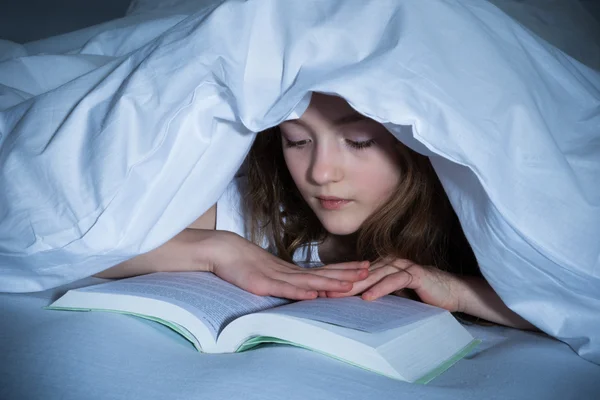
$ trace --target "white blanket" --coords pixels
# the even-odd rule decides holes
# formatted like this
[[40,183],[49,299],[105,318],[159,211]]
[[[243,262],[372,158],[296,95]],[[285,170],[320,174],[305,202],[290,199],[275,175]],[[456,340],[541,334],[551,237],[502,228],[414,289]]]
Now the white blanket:
[[[600,124],[600,80],[597,35],[582,41],[556,34],[526,7],[507,1],[454,0],[440,1],[380,0],[373,2],[302,0],[199,2],[193,15],[155,11],[133,15],[103,27],[23,47],[4,43],[0,71],[0,291],[33,291],[52,287],[90,275],[137,254],[151,250],[168,240],[213,204],[237,170],[258,131],[274,125],[306,106],[307,92],[316,91],[340,94],[362,113],[384,123],[407,145],[430,155],[474,249],[484,275],[511,308],[547,332],[565,341],[587,359],[600,363]],[[536,20],[535,34],[520,24]],[[589,35],[582,25],[568,28]],[[573,13],[577,2],[568,2]]]

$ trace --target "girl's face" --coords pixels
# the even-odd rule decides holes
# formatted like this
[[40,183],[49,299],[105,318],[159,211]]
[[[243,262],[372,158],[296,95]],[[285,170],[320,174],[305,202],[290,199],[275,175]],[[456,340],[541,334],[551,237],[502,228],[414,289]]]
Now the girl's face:
[[280,125],[284,157],[288,168],[295,183],[303,197],[315,213],[327,232],[334,235],[347,235],[355,233],[372,213],[391,196],[401,179],[398,161],[398,150],[399,142],[380,124],[356,112],[342,98],[314,93],[307,111],[299,119],[284,122]]

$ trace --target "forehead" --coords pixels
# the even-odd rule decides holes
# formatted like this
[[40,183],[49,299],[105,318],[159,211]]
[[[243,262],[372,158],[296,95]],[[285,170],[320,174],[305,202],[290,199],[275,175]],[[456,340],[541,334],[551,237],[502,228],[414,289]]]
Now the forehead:
[[322,120],[333,121],[349,115],[357,114],[357,112],[343,99],[339,97],[318,93],[314,93],[311,98],[310,104],[305,113],[299,118],[304,122],[309,122]]

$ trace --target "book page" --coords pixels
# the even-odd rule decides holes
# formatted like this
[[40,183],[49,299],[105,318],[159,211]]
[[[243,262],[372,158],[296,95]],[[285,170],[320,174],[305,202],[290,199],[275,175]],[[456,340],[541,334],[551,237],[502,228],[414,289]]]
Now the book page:
[[281,306],[265,312],[281,314],[323,322],[370,333],[379,332],[407,325],[445,311],[445,310],[405,298],[389,295],[374,301],[366,301],[357,296],[342,298],[320,298],[313,300],[302,301]]
[[156,273],[134,277],[79,289],[81,291],[105,293],[114,293],[156,299],[171,303],[185,309],[203,321],[212,333],[215,340],[219,333],[226,325],[240,316],[267,309],[280,305],[288,303],[288,300],[272,297],[261,297],[245,291],[207,272],[171,272],[167,273]]

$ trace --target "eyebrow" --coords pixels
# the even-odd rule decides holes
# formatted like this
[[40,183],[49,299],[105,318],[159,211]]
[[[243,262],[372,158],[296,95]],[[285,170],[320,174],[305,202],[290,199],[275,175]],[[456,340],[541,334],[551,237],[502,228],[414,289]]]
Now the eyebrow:
[[[337,127],[369,119],[369,118],[359,113],[355,112],[341,117],[332,121],[332,125]],[[295,124],[305,126],[305,123],[299,119],[294,120],[290,120],[285,122]]]
[[333,125],[335,126],[339,126],[353,123],[368,119],[367,117],[359,113],[355,112],[354,113],[344,116],[333,121]]

